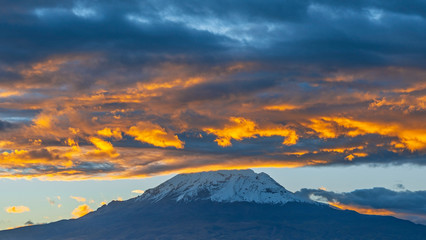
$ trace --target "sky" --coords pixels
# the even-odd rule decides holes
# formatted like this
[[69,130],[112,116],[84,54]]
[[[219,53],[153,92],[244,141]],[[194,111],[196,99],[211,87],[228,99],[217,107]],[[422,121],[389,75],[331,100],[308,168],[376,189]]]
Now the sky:
[[80,216],[111,200],[128,199],[178,173],[223,169],[240,169],[251,168],[268,173],[289,190],[330,203],[341,208],[404,218],[426,224],[426,180],[422,173],[426,170],[426,31],[426,0],[413,0],[408,4],[402,1],[271,0],[197,1],[148,0],[140,1],[57,1],[3,0],[0,12],[0,187],[0,229]]

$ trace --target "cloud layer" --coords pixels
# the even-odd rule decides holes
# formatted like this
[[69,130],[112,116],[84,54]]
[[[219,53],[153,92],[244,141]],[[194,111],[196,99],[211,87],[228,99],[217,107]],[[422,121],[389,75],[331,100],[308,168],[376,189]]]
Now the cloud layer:
[[409,220],[419,223],[426,224],[426,191],[394,191],[384,188],[374,188],[370,189],[361,189],[345,193],[336,193],[331,191],[316,189],[302,189],[295,194],[305,197],[309,197],[312,199],[330,203],[332,205],[342,209],[354,210],[364,214],[390,215]]
[[425,52],[426,2],[418,0],[409,5],[395,2],[314,0],[310,1],[204,1],[200,3],[168,1],[128,1],[121,3],[114,1],[70,1],[63,3],[46,0],[21,2],[5,1],[0,14],[0,57],[0,177],[33,177],[66,179],[89,178],[122,178],[207,169],[282,166],[374,164],[426,164],[426,115]]

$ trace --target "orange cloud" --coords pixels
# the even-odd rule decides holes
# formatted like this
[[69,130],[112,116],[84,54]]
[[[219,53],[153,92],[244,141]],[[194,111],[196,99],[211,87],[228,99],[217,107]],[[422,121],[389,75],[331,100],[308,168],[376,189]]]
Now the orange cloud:
[[295,131],[286,127],[282,126],[259,127],[256,123],[250,120],[240,117],[231,117],[230,120],[231,124],[225,125],[225,127],[221,129],[209,128],[202,129],[208,133],[213,134],[217,136],[216,142],[217,142],[219,146],[226,147],[232,145],[231,140],[233,139],[239,141],[243,140],[245,138],[268,137],[273,136],[281,136],[286,137],[282,144],[288,145],[292,145],[297,143],[298,137]]
[[86,200],[84,197],[72,196],[69,197],[77,201],[78,202],[85,202]]
[[52,121],[53,121],[50,115],[46,114],[47,113],[42,113],[35,119],[33,121],[36,126],[42,128],[47,128],[47,129],[52,127]]
[[6,140],[0,140],[0,148],[10,148],[14,146],[14,143],[10,141]]
[[80,149],[78,143],[73,139],[69,138],[66,140],[66,144],[70,146],[74,152],[80,152]]
[[352,147],[336,148],[322,148],[321,151],[326,152],[332,152],[343,153],[352,151],[356,150],[360,150],[364,148],[363,146],[358,146],[356,147]]
[[343,210],[352,210],[362,214],[375,215],[395,216],[399,214],[386,209],[377,209],[362,207],[361,206],[347,205],[337,202],[329,202],[330,205]]
[[0,98],[5,98],[13,96],[18,96],[23,94],[24,93],[15,90],[11,91],[0,90]]
[[308,127],[316,131],[318,134],[320,138],[335,138],[338,136],[338,132],[336,128],[336,124],[331,121],[329,121],[325,119],[311,119],[310,122],[312,123],[308,124]]
[[94,210],[90,208],[87,204],[82,204],[84,205],[79,205],[78,207],[73,210],[71,214],[72,214],[73,218],[78,218],[83,216],[93,211]]
[[134,137],[137,141],[148,143],[160,147],[174,147],[178,149],[182,149],[184,147],[184,143],[175,135],[167,131],[158,125],[148,122],[138,122],[136,126],[131,127],[126,133],[127,134]]
[[400,110],[404,113],[409,113],[409,112],[426,110],[426,96],[412,96],[407,94],[403,94],[395,97],[383,97],[378,99],[374,99],[374,103],[373,101],[369,106],[369,109],[374,110],[376,110],[380,108],[384,108],[384,107],[391,110]]
[[365,157],[369,155],[366,153],[353,153],[349,155],[344,158],[348,160],[348,161],[352,161],[354,158],[359,157]]
[[103,128],[105,129],[99,130],[98,129],[97,134],[104,137],[112,137],[116,140],[121,140],[122,138],[122,134],[119,128],[113,129],[107,128]]
[[0,165],[4,167],[12,167],[10,168],[19,167],[24,167],[30,165],[37,164],[50,165],[61,166],[65,166],[68,164],[68,160],[59,158],[52,160],[53,156],[47,149],[43,149],[36,151],[32,151],[17,149],[13,150],[0,153]]
[[92,151],[91,154],[98,155],[107,155],[111,157],[118,157],[119,155],[115,150],[113,146],[110,142],[102,140],[102,139],[95,137],[91,137],[90,136],[89,141],[96,146],[97,150]]
[[352,137],[368,134],[378,134],[388,136],[398,137],[402,143],[406,146],[406,148],[412,151],[426,149],[426,129],[420,128],[413,128],[413,126],[406,126],[394,123],[384,123],[378,122],[360,121],[342,117],[325,117],[317,119],[311,119],[311,124],[307,125],[319,134],[319,136],[323,138],[335,138],[340,135],[346,135]]
[[31,210],[26,206],[12,206],[8,207],[4,210],[8,213],[19,213],[28,212]]
[[30,77],[36,75],[41,75],[45,73],[54,72],[59,70],[61,65],[67,62],[69,60],[68,59],[64,57],[62,58],[55,58],[49,59],[45,61],[36,63],[32,65],[30,69],[26,69],[22,71],[20,72],[27,77]]
[[265,110],[280,111],[284,111],[297,109],[300,107],[298,106],[287,104],[281,104],[279,105],[273,105],[265,106],[264,108]]
[[[228,98],[204,96],[204,89],[211,83],[224,85],[233,80],[233,74],[238,72],[249,73],[263,66],[249,63],[233,63],[227,66],[218,66],[199,72],[191,66],[166,63],[144,69],[144,81],[125,81],[118,87],[109,75],[96,80],[102,88],[93,91],[89,88],[77,91],[73,88],[63,88],[64,81],[55,78],[61,74],[56,71],[67,71],[66,67],[80,63],[81,57],[63,56],[36,63],[20,73],[31,79],[22,84],[30,84],[34,93],[42,89],[44,98],[18,97],[26,92],[15,86],[0,92],[0,97],[11,97],[12,101],[1,101],[0,107],[5,109],[28,110],[40,113],[33,119],[33,124],[12,124],[0,135],[0,167],[7,170],[0,173],[0,177],[35,177],[47,180],[107,179],[139,177],[176,172],[227,168],[263,166],[278,167],[293,167],[329,163],[333,163],[336,155],[351,161],[371,154],[377,150],[373,146],[384,148],[399,155],[409,155],[408,149],[414,151],[426,149],[426,129],[420,114],[404,119],[395,117],[395,110],[406,109],[413,115],[413,111],[424,110],[426,98],[423,94],[426,84],[402,84],[408,89],[368,90],[340,91],[339,86],[361,79],[371,79],[373,74],[379,73],[382,77],[383,70],[367,73],[327,73],[326,77],[308,79],[310,86],[321,86],[321,92],[310,98],[311,93],[297,92],[297,89],[287,89],[281,85],[244,94],[230,94]],[[204,140],[186,152],[184,142],[176,135],[177,131],[196,141],[201,139],[191,135],[193,128],[198,135],[201,130],[216,135],[216,143],[223,147],[230,146],[232,142],[250,138],[280,136],[284,138],[283,145],[302,143],[291,147],[278,146],[270,152],[256,151],[261,154],[242,161],[240,152],[206,151],[211,143]],[[357,148],[343,146],[326,148],[325,139],[343,136],[354,137],[371,133],[392,137],[392,139],[372,140]],[[154,119],[162,119],[171,125],[162,126],[148,122],[138,122],[147,115]],[[136,147],[127,141],[130,136],[141,142],[162,148]],[[320,106],[314,111],[291,111],[305,106]],[[319,136],[323,141],[309,141],[309,147],[302,137]],[[224,126],[208,125],[214,122],[218,122],[223,117],[230,120]],[[262,94],[276,98],[253,98],[254,94]],[[378,115],[360,115],[371,110],[377,110]],[[291,122],[291,126],[271,123]],[[43,83],[53,84],[49,90]],[[85,163],[90,169],[78,166]],[[335,86],[338,88],[323,88],[323,86]],[[425,79],[422,73],[417,79]],[[365,103],[371,103],[368,111]],[[336,114],[336,104],[340,106]],[[412,72],[407,70],[404,76]],[[64,84],[73,84],[72,80]],[[54,75],[55,79],[48,79]]]
[[192,78],[184,79],[175,79],[171,81],[161,82],[154,82],[148,83],[138,84],[138,88],[144,90],[149,90],[151,91],[164,88],[171,88],[180,87],[184,88],[192,86],[200,83],[205,79],[198,77],[190,77]]

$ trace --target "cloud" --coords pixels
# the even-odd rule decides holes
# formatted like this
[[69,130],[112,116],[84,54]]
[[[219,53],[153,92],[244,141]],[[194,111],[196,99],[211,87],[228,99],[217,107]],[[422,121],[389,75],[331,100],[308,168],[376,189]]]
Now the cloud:
[[71,196],[69,197],[77,201],[78,202],[85,202],[86,200],[86,198],[82,197],[75,196]]
[[137,190],[133,190],[130,192],[137,194],[143,194],[144,192],[144,190],[143,190],[135,189]]
[[305,197],[309,197],[323,202],[327,202],[333,206],[343,209],[353,210],[364,214],[385,215],[391,215],[396,217],[410,220],[419,223],[426,224],[426,191],[410,191],[406,190],[402,191],[395,191],[384,188],[374,188],[370,189],[361,189],[350,192],[342,193],[337,193],[330,191],[319,189],[302,189],[295,194]]
[[404,126],[393,123],[385,123],[353,120],[349,118],[335,117],[334,118],[326,117],[319,119],[312,119],[312,124],[308,126],[318,132],[320,137],[325,138],[335,138],[340,135],[346,135],[353,137],[360,135],[373,134],[378,134],[388,136],[395,136],[399,138],[400,144],[395,143],[395,147],[401,146],[412,151],[426,149],[426,129]]
[[112,157],[118,157],[119,155],[119,153],[117,153],[112,144],[109,142],[96,137],[90,137],[89,140],[91,143],[95,145],[97,149],[88,154],[100,156],[106,155]]
[[105,128],[101,130],[99,130],[98,129],[97,134],[104,137],[112,137],[117,140],[121,140],[122,138],[122,134],[119,128],[114,129],[112,130],[109,128]]
[[0,177],[54,179],[59,180],[131,178],[178,172],[223,168],[320,166],[328,165],[387,164],[408,164],[425,165],[426,148],[424,115],[426,90],[425,51],[426,24],[424,4],[418,1],[407,6],[397,2],[360,1],[354,2],[324,1],[271,1],[266,4],[260,1],[234,1],[226,4],[222,1],[204,1],[195,5],[178,1],[147,1],[142,4],[138,2],[86,2],[70,1],[64,4],[53,1],[12,3],[7,1],[0,12],[0,55],[4,56],[0,61]]
[[222,147],[231,146],[231,139],[240,140],[247,138],[256,138],[257,136],[261,137],[280,136],[286,137],[282,144],[288,145],[292,145],[297,143],[298,137],[295,131],[291,129],[281,126],[272,126],[268,128],[261,128],[253,121],[242,118],[235,117],[231,117],[230,120],[231,124],[226,126],[222,129],[206,128],[202,129],[208,133],[211,133],[217,136],[216,142]]
[[0,131],[4,131],[12,127],[13,125],[9,122],[0,120]]
[[145,142],[159,147],[168,147],[183,148],[184,143],[175,135],[167,132],[162,128],[158,125],[148,122],[139,122],[136,126],[132,126],[126,133],[131,136],[135,137],[135,139],[141,142]]
[[30,210],[30,208],[26,206],[11,206],[9,207],[8,207],[4,210],[8,213],[20,213],[29,212]]
[[82,204],[84,205],[80,205],[72,211],[71,216],[72,214],[73,218],[78,218],[83,216],[93,211],[94,210],[90,208],[87,204]]

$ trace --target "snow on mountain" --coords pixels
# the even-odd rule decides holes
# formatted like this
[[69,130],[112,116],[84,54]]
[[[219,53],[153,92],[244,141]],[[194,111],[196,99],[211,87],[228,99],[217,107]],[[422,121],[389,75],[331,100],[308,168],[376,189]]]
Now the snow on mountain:
[[136,199],[138,201],[145,200],[157,202],[163,199],[170,199],[178,202],[182,201],[186,202],[200,200],[209,200],[217,202],[249,202],[275,204],[284,204],[288,202],[312,202],[309,200],[303,199],[290,192],[276,182],[268,175],[264,173],[257,174],[252,170],[223,170],[219,171],[203,172],[187,174],[180,174],[163,183],[155,188],[150,189]]

